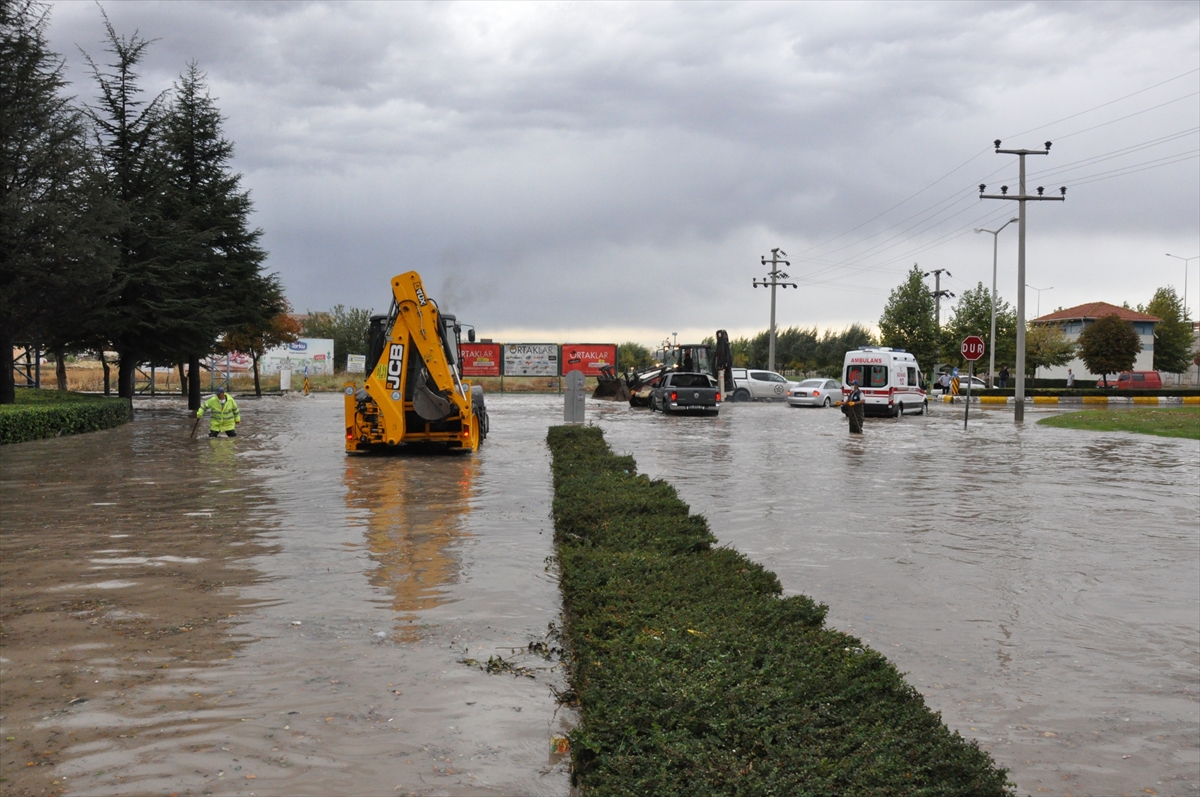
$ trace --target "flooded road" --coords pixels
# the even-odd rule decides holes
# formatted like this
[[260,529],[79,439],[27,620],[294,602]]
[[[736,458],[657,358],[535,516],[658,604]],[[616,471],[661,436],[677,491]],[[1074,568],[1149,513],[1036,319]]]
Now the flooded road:
[[[530,641],[542,641],[561,610],[557,587],[543,560],[552,553],[546,408],[496,400],[494,433],[477,457],[346,457],[340,436],[341,396],[243,401],[243,433],[235,440],[187,439],[192,424],[174,403],[138,404],[138,422],[116,430],[0,448],[5,500],[3,544],[3,792],[89,794],[567,794],[566,765],[550,754],[552,736],[568,729],[570,719],[555,703],[551,687],[563,684],[555,663],[527,652]],[[535,677],[488,674],[476,664],[499,655]]]
[[[3,621],[2,790],[6,794],[567,794],[569,777],[549,744],[573,719],[556,706],[551,689],[562,685],[556,664],[527,651],[558,618],[561,597],[544,561],[552,552],[547,427],[563,417],[560,396],[488,396],[493,432],[476,457],[345,457],[340,436],[341,396],[243,401],[244,433],[235,440],[188,440],[191,422],[173,401],[139,402],[137,423],[101,433],[0,447],[4,511],[0,550]],[[849,439],[841,413],[761,404],[726,405],[718,419],[669,418],[606,402],[588,402],[587,412],[617,452],[633,454],[643,472],[670,480],[719,537],[777,573],[788,593],[802,592],[830,605],[829,624],[859,636],[893,660],[949,724],[990,751],[1025,795],[1200,794],[1200,451],[1194,441],[1040,428],[1012,425],[1010,412],[973,410],[969,432],[953,408],[936,407],[931,417],[870,421],[862,439]],[[534,676],[486,673],[478,665],[497,655]]]
[[840,412],[757,404],[725,406],[718,420],[646,416],[634,423],[617,407],[595,415],[614,451],[635,456],[641,471],[670,480],[693,509],[706,515],[717,537],[777,573],[788,593],[803,593],[829,605],[829,624],[861,637],[894,661],[952,728],[979,740],[1017,784],[1020,795],[1195,795],[1200,793],[1200,451],[1196,441],[1037,427],[1033,411],[1019,428],[1008,411],[972,410],[970,430],[963,432],[961,408],[935,407],[933,416],[869,421],[862,439],[850,439]]

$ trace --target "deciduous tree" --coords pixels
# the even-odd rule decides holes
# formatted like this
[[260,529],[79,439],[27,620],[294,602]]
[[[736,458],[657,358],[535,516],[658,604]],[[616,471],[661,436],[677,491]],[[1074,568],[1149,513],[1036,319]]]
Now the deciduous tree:
[[290,315],[290,306],[280,297],[281,310],[263,323],[249,323],[237,326],[227,333],[221,346],[228,351],[235,351],[250,355],[252,359],[255,390],[256,396],[262,396],[260,379],[259,360],[266,351],[272,348],[296,341],[302,332],[302,324]]
[[893,348],[901,348],[913,354],[921,366],[923,372],[929,375],[937,364],[940,346],[938,326],[934,317],[934,300],[923,279],[923,273],[915,263],[903,283],[893,289],[879,322],[881,344]]
[[1155,326],[1153,358],[1153,367],[1157,370],[1172,373],[1182,373],[1188,369],[1196,354],[1193,348],[1193,337],[1190,320],[1180,298],[1171,286],[1157,289],[1149,305],[1137,309],[1162,320]]
[[633,342],[627,342],[618,345],[618,367],[621,372],[625,372],[631,369],[637,370],[649,367],[653,362],[650,350],[643,345]]
[[344,368],[346,354],[366,354],[367,348],[371,310],[349,307],[337,304],[328,312],[310,312],[304,323],[304,337],[330,339],[334,340],[334,352],[335,368]]
[[[943,333],[943,352],[947,360],[961,367],[966,367],[966,360],[961,357],[961,341],[970,335],[976,335],[988,342],[991,331],[991,292],[980,281],[975,288],[964,291],[953,309],[951,319]],[[1016,317],[1015,312],[1009,304],[998,297],[996,311],[996,326],[995,359],[998,365],[1013,365],[1015,361]],[[990,357],[985,356],[981,363],[990,361]]]
[[1115,313],[1102,317],[1084,328],[1078,339],[1080,357],[1091,372],[1101,374],[1104,386],[1107,387],[1107,373],[1116,373],[1132,369],[1136,356],[1141,350],[1141,345],[1136,332],[1130,323],[1123,320]]
[[1066,340],[1061,326],[1050,324],[1027,324],[1026,338],[1026,357],[1025,364],[1029,373],[1036,373],[1037,369],[1066,365],[1074,358],[1077,346],[1075,342]]

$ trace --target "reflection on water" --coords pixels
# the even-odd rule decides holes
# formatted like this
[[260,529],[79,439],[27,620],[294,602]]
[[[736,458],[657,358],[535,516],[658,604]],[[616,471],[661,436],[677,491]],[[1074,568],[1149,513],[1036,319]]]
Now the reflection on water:
[[346,502],[351,517],[365,518],[365,531],[369,552],[377,567],[370,573],[370,583],[391,593],[398,638],[411,639],[418,612],[438,606],[448,599],[448,586],[457,582],[460,566],[456,547],[468,533],[465,520],[469,511],[472,486],[479,469],[478,458],[470,455],[385,455],[347,456],[344,474],[347,489]]

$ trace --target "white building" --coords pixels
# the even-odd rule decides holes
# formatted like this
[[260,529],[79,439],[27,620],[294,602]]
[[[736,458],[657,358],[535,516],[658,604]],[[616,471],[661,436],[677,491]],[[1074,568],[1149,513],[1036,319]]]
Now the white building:
[[[1093,302],[1054,312],[1032,320],[1031,324],[1060,326],[1063,330],[1064,336],[1068,341],[1076,342],[1083,329],[1102,317],[1114,314],[1131,324],[1138,335],[1142,348],[1136,357],[1132,370],[1153,370],[1154,327],[1162,319],[1104,302]],[[1090,373],[1081,359],[1075,357],[1065,365],[1040,369],[1037,377],[1048,379],[1066,379],[1069,368],[1078,380],[1092,381],[1101,379],[1102,375]]]

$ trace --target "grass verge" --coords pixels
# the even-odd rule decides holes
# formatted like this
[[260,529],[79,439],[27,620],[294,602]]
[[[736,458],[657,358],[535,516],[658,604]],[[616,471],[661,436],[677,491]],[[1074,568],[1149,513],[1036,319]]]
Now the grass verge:
[[1037,421],[1041,425],[1098,431],[1121,431],[1169,437],[1176,437],[1200,440],[1200,407],[1187,406],[1178,408],[1161,407],[1096,410],[1087,410],[1051,416]]
[[671,485],[637,474],[634,459],[613,454],[595,427],[552,427],[547,438],[553,457],[555,538],[565,610],[565,635],[570,654],[571,690],[581,712],[581,724],[570,734],[575,783],[591,795],[774,795],[831,797],[837,795],[1007,795],[1006,774],[973,742],[948,729],[888,660],[853,637],[824,627],[825,607],[804,596],[783,597],[777,576],[733,550],[717,547],[704,519],[692,514]]
[[98,397],[58,391],[21,389],[16,392],[16,404],[0,405],[0,444],[10,444],[51,437],[95,431],[120,425],[130,420],[130,405],[127,400]]

